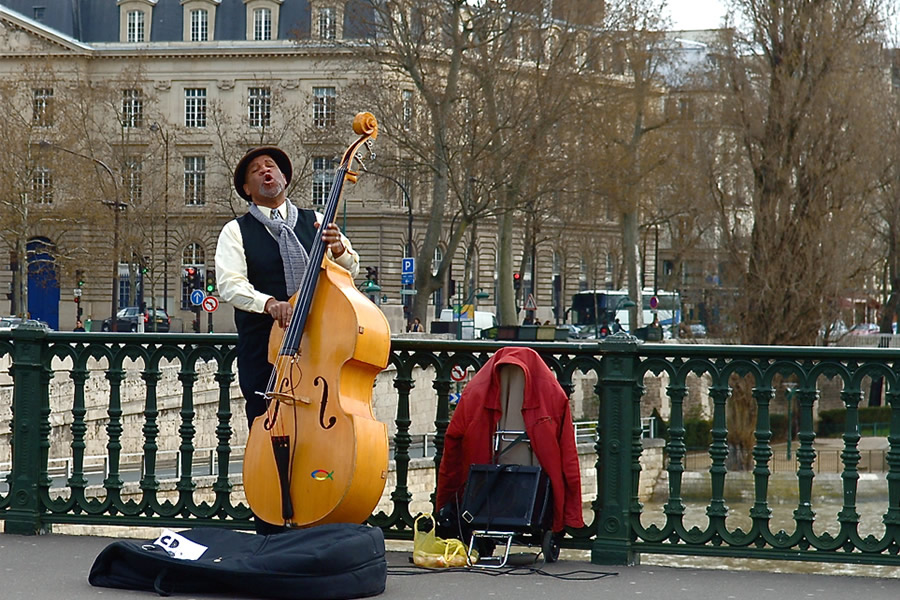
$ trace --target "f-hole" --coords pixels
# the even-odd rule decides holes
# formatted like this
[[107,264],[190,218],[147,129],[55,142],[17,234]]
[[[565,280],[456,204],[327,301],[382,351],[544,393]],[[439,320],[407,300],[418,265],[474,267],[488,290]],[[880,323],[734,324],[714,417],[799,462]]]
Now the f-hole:
[[327,426],[325,423],[325,413],[328,400],[328,385],[327,380],[320,376],[317,376],[314,380],[314,384],[318,386],[320,382],[323,387],[322,396],[320,404],[319,419],[319,424],[323,429],[327,430],[333,427],[336,422],[336,417],[333,416],[329,417]]

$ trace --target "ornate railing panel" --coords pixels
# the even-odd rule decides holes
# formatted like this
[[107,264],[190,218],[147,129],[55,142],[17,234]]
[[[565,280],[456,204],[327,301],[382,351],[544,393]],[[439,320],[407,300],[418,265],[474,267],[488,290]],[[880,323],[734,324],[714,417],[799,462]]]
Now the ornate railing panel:
[[[562,546],[589,550],[595,563],[628,563],[642,552],[890,564],[900,564],[900,398],[896,350],[649,344],[615,336],[600,344],[528,343],[540,353],[567,392],[590,395],[597,427],[595,476],[598,492],[586,509],[586,528],[567,531]],[[240,485],[240,445],[248,430],[235,380],[234,335],[56,333],[22,327],[0,336],[0,360],[9,365],[6,386],[0,378],[0,422],[9,418],[8,449],[0,443],[0,465],[8,455],[9,471],[0,487],[0,516],[8,533],[32,534],[56,524],[250,527],[250,511],[234,488]],[[426,430],[435,432],[434,473],[442,458],[444,435],[452,413],[455,365],[477,371],[503,343],[419,339],[393,341],[391,359],[396,405],[392,428],[395,485],[389,491],[389,507],[369,519],[394,539],[411,539],[415,514],[410,483],[412,431],[412,396],[425,393],[434,415]],[[882,379],[891,416],[890,433],[883,441],[887,449],[880,531],[867,533],[861,525],[859,410],[868,381]],[[815,414],[827,387],[847,410],[840,451],[839,509],[834,516],[817,514],[818,492]],[[669,419],[664,478],[655,483],[654,509],[645,510],[646,487],[641,419],[662,396]],[[785,392],[796,400],[798,423],[795,457],[797,469],[788,494],[773,476],[773,409],[782,410]],[[686,424],[700,405],[712,422],[705,473],[687,471]],[[744,509],[730,509],[732,483],[749,480],[751,489]],[[796,503],[787,522],[772,519],[785,500]],[[428,372],[432,390],[414,389]],[[698,502],[695,488],[698,475],[706,492]],[[209,469],[200,474],[195,467],[209,455]]]

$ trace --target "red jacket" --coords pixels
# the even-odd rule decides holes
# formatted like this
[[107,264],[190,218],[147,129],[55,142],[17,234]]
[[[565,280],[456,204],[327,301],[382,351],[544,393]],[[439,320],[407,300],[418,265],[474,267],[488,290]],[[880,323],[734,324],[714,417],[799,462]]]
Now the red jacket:
[[568,398],[552,372],[533,349],[521,347],[506,347],[495,353],[466,386],[446,432],[443,454],[439,469],[436,505],[438,510],[455,497],[462,498],[470,464],[489,464],[493,462],[492,438],[502,414],[499,396],[500,385],[498,367],[505,364],[516,364],[524,370],[526,380],[522,414],[535,457],[550,479],[553,498],[553,531],[561,531],[564,526],[583,527],[581,482],[578,456]]

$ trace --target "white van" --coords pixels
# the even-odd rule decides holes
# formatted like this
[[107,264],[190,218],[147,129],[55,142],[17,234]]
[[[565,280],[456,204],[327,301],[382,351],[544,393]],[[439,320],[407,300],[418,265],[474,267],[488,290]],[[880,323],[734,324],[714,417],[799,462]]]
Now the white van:
[[440,321],[459,321],[462,334],[461,339],[479,339],[482,330],[497,326],[498,322],[494,313],[485,311],[474,311],[474,319],[469,317],[468,312],[461,315],[455,315],[453,309],[442,309],[440,317]]

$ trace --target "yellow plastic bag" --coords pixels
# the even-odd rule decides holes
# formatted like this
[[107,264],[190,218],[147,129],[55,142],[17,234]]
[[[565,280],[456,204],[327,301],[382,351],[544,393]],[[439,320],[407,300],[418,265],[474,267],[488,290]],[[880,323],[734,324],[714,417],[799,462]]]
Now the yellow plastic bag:
[[[414,524],[414,544],[413,561],[415,565],[428,568],[467,567],[467,549],[464,543],[457,539],[451,539],[445,540],[436,536],[435,531],[435,522],[432,514],[426,513],[417,517]],[[431,529],[427,532],[420,531],[418,522],[422,519],[431,520]]]

